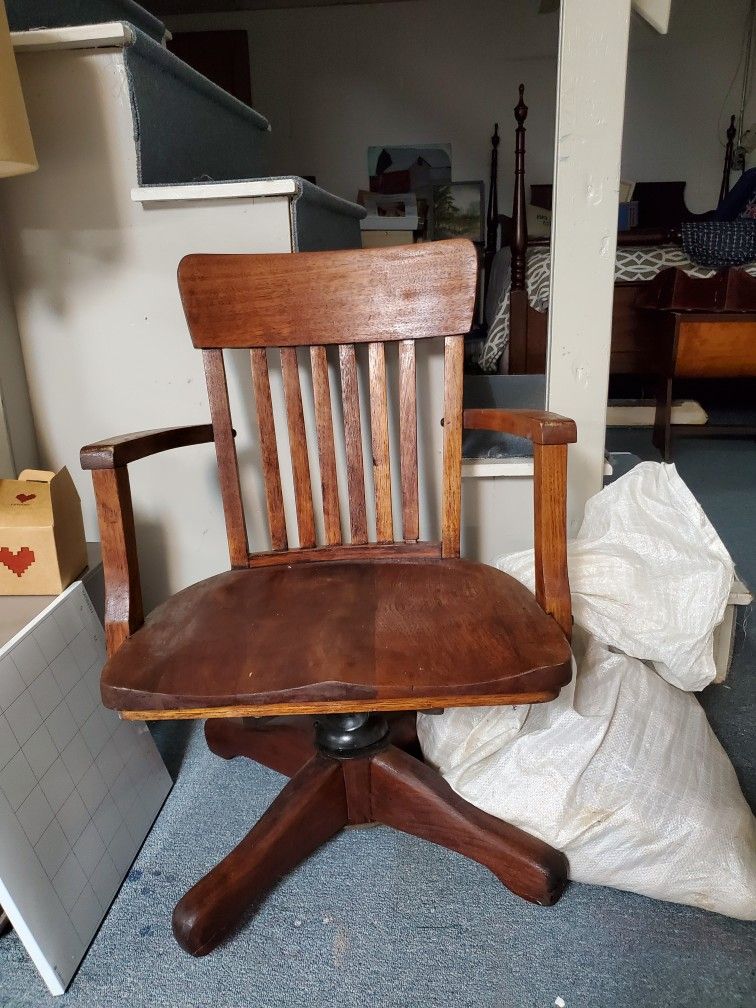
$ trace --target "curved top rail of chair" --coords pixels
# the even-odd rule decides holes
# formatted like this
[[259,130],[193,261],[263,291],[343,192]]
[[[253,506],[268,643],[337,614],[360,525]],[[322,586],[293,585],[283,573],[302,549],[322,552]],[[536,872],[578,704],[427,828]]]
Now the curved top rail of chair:
[[194,347],[202,349],[276,347],[393,341],[464,334],[470,330],[474,306],[478,255],[471,241],[458,239],[383,249],[351,250],[289,254],[192,254],[183,258],[177,269],[181,296]]

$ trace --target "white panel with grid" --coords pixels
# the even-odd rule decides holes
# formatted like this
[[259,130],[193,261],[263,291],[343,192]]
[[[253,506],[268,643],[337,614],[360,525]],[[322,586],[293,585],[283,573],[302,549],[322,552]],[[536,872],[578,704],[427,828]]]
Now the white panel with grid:
[[170,789],[171,779],[145,725],[121,721],[100,702],[99,681],[105,655],[103,630],[83,585],[77,581],[0,652],[0,902],[52,993],[63,993],[86,951]]

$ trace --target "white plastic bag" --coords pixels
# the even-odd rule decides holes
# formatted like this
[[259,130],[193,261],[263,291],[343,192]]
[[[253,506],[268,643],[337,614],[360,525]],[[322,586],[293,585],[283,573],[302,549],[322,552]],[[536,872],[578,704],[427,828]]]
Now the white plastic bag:
[[756,822],[742,795],[733,768],[709,726],[698,699],[671,686],[641,661],[614,652],[578,630],[574,636],[578,676],[553,702],[533,706],[453,709],[440,716],[418,715],[418,731],[425,758],[438,769],[456,792],[478,807],[543,839],[567,854],[572,880],[634,891],[655,898],[689,904],[743,919],[756,919]]
[[[713,632],[722,620],[734,577],[733,562],[711,523],[673,466],[645,461],[589,500],[578,536],[568,546],[568,561],[574,621],[601,641],[623,651],[627,655],[652,661],[657,672],[673,685],[685,690],[700,690],[713,681],[716,672],[713,656]],[[532,549],[500,559],[496,565],[534,590],[533,553]]]
[[[551,703],[530,706],[450,709],[440,716],[418,714],[418,732],[425,757],[461,796],[482,809],[533,834],[565,852],[573,880],[617,887],[746,919],[756,919],[756,821],[742,795],[732,767],[696,698],[681,690],[700,689],[713,678],[712,633],[723,615],[734,571],[728,553],[673,466],[643,463],[589,501],[579,537],[568,549],[575,623],[573,682]],[[498,565],[533,589],[533,550],[503,559]]]

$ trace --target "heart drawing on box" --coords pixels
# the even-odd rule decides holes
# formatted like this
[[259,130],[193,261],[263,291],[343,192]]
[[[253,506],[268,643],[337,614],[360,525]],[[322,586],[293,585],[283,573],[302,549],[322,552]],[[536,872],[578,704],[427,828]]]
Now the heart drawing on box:
[[0,562],[20,578],[35,561],[35,554],[31,549],[25,546],[20,548],[17,552],[13,553],[8,547],[4,546],[0,548]]
[[28,494],[20,493],[16,495],[16,499],[23,504],[36,498],[36,494]]

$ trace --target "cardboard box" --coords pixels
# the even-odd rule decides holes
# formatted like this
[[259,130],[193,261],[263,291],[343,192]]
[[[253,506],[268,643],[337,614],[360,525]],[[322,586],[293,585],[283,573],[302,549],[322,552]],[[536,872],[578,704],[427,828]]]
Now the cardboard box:
[[0,595],[55,595],[64,590],[88,565],[80,500],[68,470],[64,468],[57,473],[25,469],[16,480],[0,480]]
[[629,230],[638,226],[639,214],[639,206],[638,201],[631,201],[627,202],[620,202],[618,209],[618,231],[623,232]]

